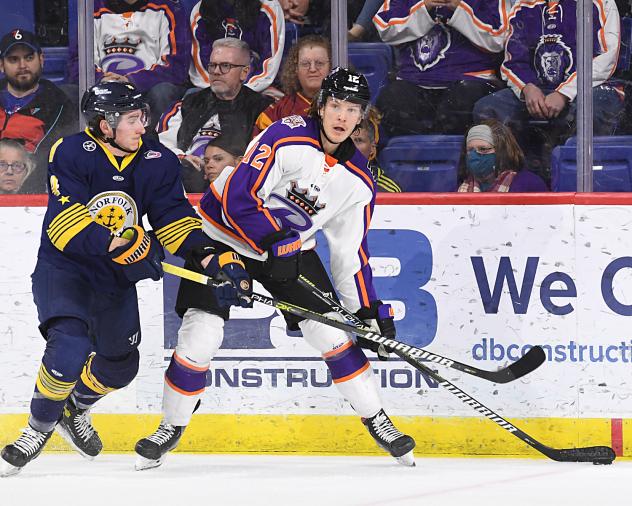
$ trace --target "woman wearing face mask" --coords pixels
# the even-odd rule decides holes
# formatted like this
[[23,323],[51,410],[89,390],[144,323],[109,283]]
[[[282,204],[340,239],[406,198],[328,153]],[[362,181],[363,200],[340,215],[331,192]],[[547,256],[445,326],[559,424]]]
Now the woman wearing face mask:
[[540,177],[524,168],[525,157],[510,129],[503,124],[495,120],[487,120],[473,127],[466,133],[465,147],[461,163],[458,192],[543,192],[548,191],[545,183]]

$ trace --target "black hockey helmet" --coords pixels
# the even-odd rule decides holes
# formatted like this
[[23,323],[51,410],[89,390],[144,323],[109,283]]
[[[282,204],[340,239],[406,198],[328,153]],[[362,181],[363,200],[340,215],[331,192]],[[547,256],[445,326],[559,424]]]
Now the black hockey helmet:
[[141,110],[145,116],[145,124],[147,124],[149,119],[149,106],[143,98],[141,93],[132,83],[116,82],[113,81],[109,82],[102,82],[93,86],[84,93],[81,103],[81,110],[87,123],[90,124],[92,120],[101,115],[107,121],[111,128],[116,129],[121,115],[126,112],[137,110]]
[[332,97],[361,105],[364,113],[368,110],[370,99],[370,91],[366,77],[360,73],[340,67],[336,67],[326,76],[321,85],[321,89],[318,96],[318,102],[317,104],[319,108],[325,105],[327,97]]

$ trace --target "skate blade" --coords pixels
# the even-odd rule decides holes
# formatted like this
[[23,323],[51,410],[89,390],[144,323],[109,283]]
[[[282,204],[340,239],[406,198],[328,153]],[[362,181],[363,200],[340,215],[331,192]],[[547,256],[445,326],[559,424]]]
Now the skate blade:
[[78,447],[73,441],[72,437],[62,425],[58,423],[56,430],[63,439],[78,453],[83,457],[88,460],[92,461],[96,457],[87,454]]
[[8,462],[4,461],[4,459],[0,459],[1,462],[0,467],[0,477],[7,477],[15,475],[19,473],[22,469],[22,467],[17,467],[13,465]]
[[137,455],[135,466],[135,470],[138,471],[146,470],[158,467],[165,461],[166,455],[158,459],[149,459],[144,457],[140,455]]
[[400,464],[409,467],[415,467],[416,465],[415,463],[413,451],[412,450],[407,453],[399,457],[395,457],[395,460]]

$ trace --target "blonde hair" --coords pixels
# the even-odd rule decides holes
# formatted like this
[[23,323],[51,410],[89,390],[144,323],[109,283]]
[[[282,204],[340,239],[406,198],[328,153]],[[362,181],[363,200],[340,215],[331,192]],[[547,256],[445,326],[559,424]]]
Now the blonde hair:
[[327,53],[330,63],[332,58],[330,41],[326,38],[318,35],[308,35],[301,38],[290,48],[281,72],[281,82],[283,90],[287,95],[292,94],[301,90],[301,86],[298,77],[298,60],[300,50],[306,47],[321,47],[325,49]]

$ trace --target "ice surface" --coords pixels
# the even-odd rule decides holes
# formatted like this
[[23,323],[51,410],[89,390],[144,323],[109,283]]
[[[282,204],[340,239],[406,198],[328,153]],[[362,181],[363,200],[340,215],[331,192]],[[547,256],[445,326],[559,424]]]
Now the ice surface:
[[620,461],[608,467],[526,459],[461,459],[417,458],[417,468],[404,468],[388,457],[346,457],[172,454],[161,468],[138,472],[133,470],[135,455],[104,454],[91,463],[74,454],[43,454],[14,477],[0,478],[0,505],[9,506],[44,504],[48,506],[79,504],[91,506],[141,506],[185,505],[191,501],[204,501],[207,505],[287,506],[407,506],[411,505],[470,506],[493,504],[510,506],[535,505],[540,506],[626,504],[629,497],[629,480],[632,473],[632,462]]

